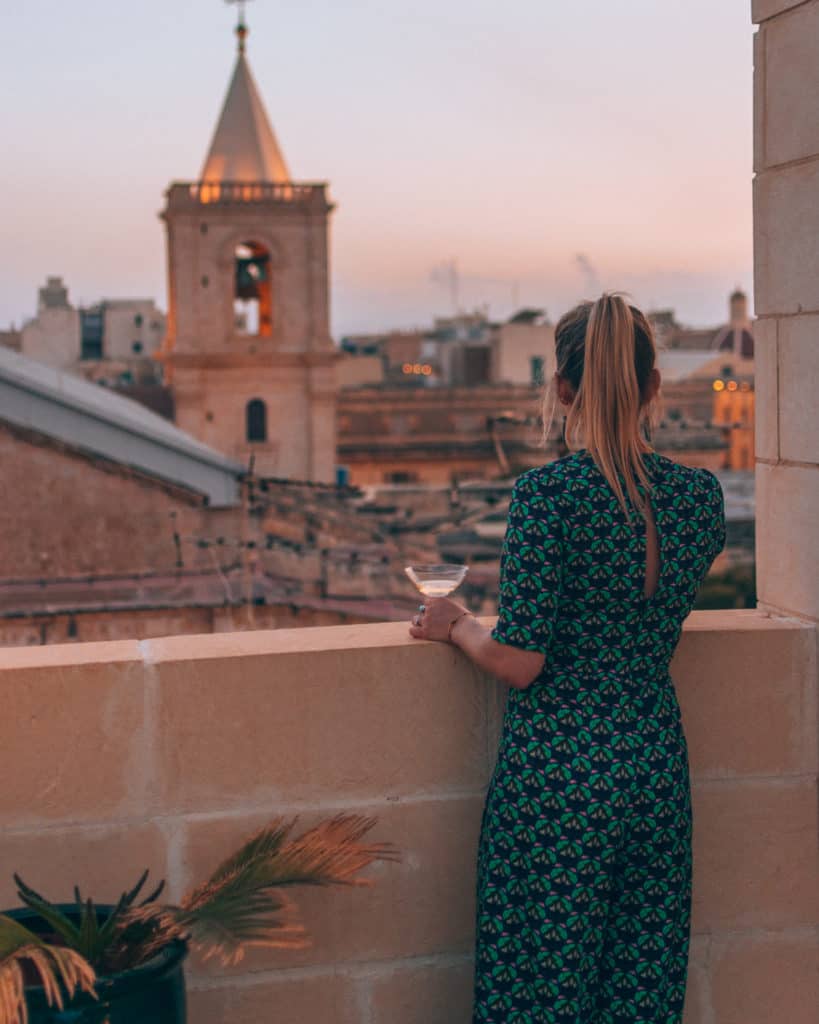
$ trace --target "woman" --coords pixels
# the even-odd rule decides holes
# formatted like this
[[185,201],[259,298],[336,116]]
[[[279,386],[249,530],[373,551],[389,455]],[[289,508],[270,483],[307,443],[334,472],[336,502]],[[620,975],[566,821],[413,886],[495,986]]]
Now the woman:
[[415,638],[452,642],[479,666],[510,685],[497,762],[485,803],[478,854],[478,896],[474,1021],[498,1024],[679,1024],[682,1018],[688,959],[691,882],[691,812],[687,746],[668,666],[701,582],[725,541],[723,495],[716,477],[706,470],[686,468],[655,452],[641,433],[660,385],[652,330],[644,315],[617,295],[603,295],[596,303],[582,303],[561,319],[556,328],[556,395],[566,410],[565,433],[570,449],[581,438],[585,447],[522,475],[514,485],[501,563],[499,618],[491,632],[458,603],[444,597],[419,608],[410,631]]

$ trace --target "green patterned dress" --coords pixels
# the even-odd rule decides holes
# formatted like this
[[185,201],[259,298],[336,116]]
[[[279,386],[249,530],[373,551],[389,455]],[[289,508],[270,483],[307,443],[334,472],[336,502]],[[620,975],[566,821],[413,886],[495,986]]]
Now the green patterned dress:
[[646,456],[660,552],[660,576],[653,596],[645,598],[646,530],[644,518],[633,513],[631,527],[608,484],[585,449],[520,476],[514,487],[502,557],[499,619],[492,636],[501,643],[546,654],[543,671],[527,689],[509,691],[497,761],[484,808],[479,847],[474,1022],[498,1024],[680,1024],[686,985],[690,919],[692,826],[687,748],[669,665],[699,587],[725,540],[723,494],[717,478],[707,470],[686,468],[654,452]]

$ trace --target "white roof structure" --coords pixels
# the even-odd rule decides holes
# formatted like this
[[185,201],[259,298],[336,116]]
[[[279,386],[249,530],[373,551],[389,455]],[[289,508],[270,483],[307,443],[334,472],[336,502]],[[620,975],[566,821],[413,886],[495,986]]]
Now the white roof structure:
[[244,53],[243,38],[240,34],[240,50],[215,133],[201,175],[201,181],[213,183],[229,182],[284,183],[291,181],[290,174],[272,128]]
[[238,475],[244,470],[241,465],[202,443],[139,403],[100,386],[0,347],[0,420],[56,439],[70,446],[132,467],[169,482],[186,487],[205,495],[213,506],[234,506],[238,500]]

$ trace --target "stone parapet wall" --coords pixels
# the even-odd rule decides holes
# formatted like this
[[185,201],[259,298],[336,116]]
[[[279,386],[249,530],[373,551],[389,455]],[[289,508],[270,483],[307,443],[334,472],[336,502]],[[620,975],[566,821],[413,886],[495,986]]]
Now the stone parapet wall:
[[[303,826],[342,810],[377,815],[373,838],[394,841],[402,851],[402,863],[375,866],[373,889],[306,891],[299,900],[315,943],[306,953],[254,953],[230,970],[190,963],[191,1024],[254,1024],[275,1008],[276,1024],[466,1024],[469,1018],[476,839],[499,732],[503,692],[450,647],[409,641],[403,623],[257,632],[4,650],[0,659],[0,739],[2,855],[0,906],[13,903],[12,870],[21,868],[32,885],[67,899],[75,882],[104,900],[115,897],[147,865],[180,896],[258,825],[279,814],[298,813]],[[819,993],[815,963],[819,908],[817,840],[817,684],[815,631],[810,625],[751,612],[708,612],[690,616],[674,666],[687,732],[694,784],[695,842],[694,930],[687,1024],[813,1024]]]

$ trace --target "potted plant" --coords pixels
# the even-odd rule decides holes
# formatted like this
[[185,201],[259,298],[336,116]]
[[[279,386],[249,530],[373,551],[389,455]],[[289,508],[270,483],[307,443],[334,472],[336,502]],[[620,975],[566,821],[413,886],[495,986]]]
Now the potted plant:
[[376,819],[340,814],[296,836],[292,835],[296,820],[277,819],[250,838],[209,877],[176,905],[161,901],[164,883],[143,896],[148,871],[115,905],[99,906],[76,890],[74,904],[52,904],[15,875],[22,907],[0,915],[0,1024],[136,1024],[150,1020],[154,1024],[182,1024],[186,1020],[183,962],[191,946],[205,957],[218,956],[226,963],[238,963],[248,947],[303,948],[310,943],[286,890],[297,885],[369,885],[360,873],[374,861],[398,859],[392,844],[361,842]]

